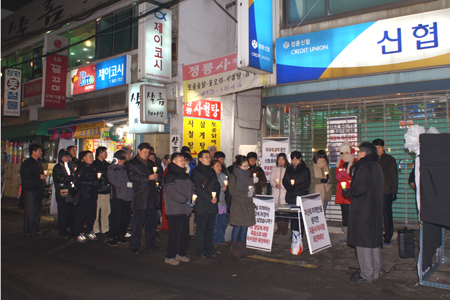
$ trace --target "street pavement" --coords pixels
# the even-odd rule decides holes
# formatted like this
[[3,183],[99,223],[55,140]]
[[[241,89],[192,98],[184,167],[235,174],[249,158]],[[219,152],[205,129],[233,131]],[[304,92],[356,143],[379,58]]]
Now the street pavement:
[[[98,240],[83,244],[57,237],[57,223],[47,216],[41,219],[41,231],[46,235],[36,238],[25,238],[22,232],[23,214],[19,211],[2,208],[1,220],[2,244],[2,254],[1,299],[199,299],[388,299],[450,299],[450,291],[441,289],[417,285],[416,259],[399,259],[397,240],[391,248],[382,249],[383,273],[376,283],[354,283],[349,280],[352,270],[358,267],[354,249],[337,242],[341,234],[331,233],[332,247],[311,256],[306,249],[301,255],[295,256],[289,253],[290,245],[289,236],[275,236],[272,252],[249,250],[251,256],[239,259],[233,257],[228,246],[214,248],[217,258],[197,259],[194,253],[194,240],[190,243],[188,252],[191,262],[173,266],[164,263],[165,247],[169,233],[162,231],[158,232],[157,241],[164,250],[143,250],[136,256],[126,246],[108,247],[106,235],[100,235]],[[433,278],[439,282],[450,283],[450,267],[444,264]]]

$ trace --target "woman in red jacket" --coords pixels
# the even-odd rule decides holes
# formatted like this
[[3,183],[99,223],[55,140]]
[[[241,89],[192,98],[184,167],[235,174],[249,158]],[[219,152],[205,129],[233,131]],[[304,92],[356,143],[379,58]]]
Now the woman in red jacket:
[[351,148],[349,142],[346,140],[341,144],[340,149],[340,156],[336,164],[336,173],[335,178],[337,182],[335,200],[335,204],[340,204],[341,208],[343,225],[342,230],[344,234],[339,241],[341,243],[346,243],[347,241],[348,213],[349,215],[350,198],[343,196],[342,191],[342,187],[341,183],[345,183],[346,185],[345,189],[349,189],[351,185],[351,168],[357,160],[355,156],[355,150]]

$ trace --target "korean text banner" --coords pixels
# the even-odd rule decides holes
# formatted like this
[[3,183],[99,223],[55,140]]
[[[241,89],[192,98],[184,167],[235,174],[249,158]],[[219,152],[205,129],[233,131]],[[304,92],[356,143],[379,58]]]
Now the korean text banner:
[[275,213],[274,196],[256,195],[253,198],[253,202],[255,206],[255,216],[256,224],[248,228],[247,235],[247,247],[250,248],[270,252],[272,247],[273,239]]
[[221,122],[219,121],[203,119],[188,118],[184,117],[183,138],[183,145],[187,145],[191,149],[191,153],[195,156],[202,150],[207,150],[208,146],[216,145],[218,151],[220,151],[221,131]]
[[65,109],[66,100],[67,62],[68,58],[66,56],[54,54],[49,56],[45,59],[44,70],[42,95],[41,100],[41,107],[50,108],[61,109]]
[[[272,169],[276,166],[278,154],[285,153],[289,158],[290,152],[290,141],[289,137],[263,137],[262,156],[262,167],[268,180],[272,172]],[[282,178],[280,178],[279,182],[282,183]]]
[[184,112],[183,116],[186,117],[204,118],[208,119],[221,120],[221,102],[201,99],[203,100],[188,102],[184,104]]
[[245,71],[238,70],[237,65],[237,53],[200,63],[183,66],[183,76],[184,98],[186,102],[198,100],[209,97],[215,97],[233,93],[265,85],[265,75],[260,75]]
[[11,69],[5,69],[4,94],[4,116],[13,116],[20,117],[21,101],[22,79],[22,70],[18,69]]
[[82,125],[77,126],[76,129],[74,138],[81,139],[86,139],[86,138],[90,139],[101,138],[105,126],[105,122],[97,122],[99,123],[95,123]]
[[450,29],[450,8],[436,11],[383,20],[288,37],[280,38],[276,40],[277,54],[277,84],[296,82],[365,74],[435,66],[450,64],[450,39],[446,38]]

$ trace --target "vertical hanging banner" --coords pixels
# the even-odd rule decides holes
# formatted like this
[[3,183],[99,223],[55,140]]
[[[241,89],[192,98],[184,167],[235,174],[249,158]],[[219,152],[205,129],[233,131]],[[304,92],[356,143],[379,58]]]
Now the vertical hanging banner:
[[160,124],[168,124],[167,108],[166,93],[166,88],[157,87],[149,85],[141,85],[140,88],[141,101],[140,105],[141,111],[141,123]]
[[256,87],[265,86],[266,75],[260,75],[246,71],[242,71],[238,70],[237,61],[237,53],[226,56],[194,64],[183,66],[183,82],[184,98],[185,102],[196,101],[208,97],[216,97],[250,89]]
[[21,110],[21,106],[22,74],[22,70],[18,69],[14,69],[10,68],[5,70],[4,93],[4,116],[11,116],[20,117]]
[[276,161],[278,153],[285,153],[289,157],[290,152],[289,141],[289,137],[276,137],[272,138],[268,137],[263,139],[262,156],[262,167],[268,180],[272,172],[272,168],[276,166]]
[[182,146],[181,145],[181,140],[179,135],[175,135],[171,134],[170,137],[170,154],[172,154],[176,152],[180,152]]
[[257,73],[273,73],[273,4],[272,0],[240,0],[237,6],[238,31],[238,67],[240,69]]
[[[314,254],[331,247],[331,243],[325,216],[323,209],[321,197],[319,193],[307,195],[305,196],[297,197],[297,205],[300,204],[303,217],[304,228],[305,228],[310,254]],[[299,221],[300,219],[300,211],[299,214]]]
[[247,247],[250,248],[269,252],[271,251],[273,240],[274,225],[275,215],[275,211],[274,196],[257,195],[253,197],[253,202],[255,205],[255,214],[256,224],[250,227],[249,228],[247,234]]
[[[138,79],[147,79],[165,82],[171,82],[172,60],[172,12],[169,10],[159,10],[145,17],[144,20],[139,23],[139,40],[141,41],[138,50],[139,59],[138,64]],[[145,2],[139,5],[140,14],[144,14],[155,6]]]
[[66,97],[66,89],[67,67],[67,57],[62,55],[58,55],[54,54],[49,56],[45,59],[43,74],[43,85],[41,101],[41,107],[48,108],[65,109]]
[[217,101],[206,100],[202,99],[197,101],[189,102],[184,104],[184,111],[183,113],[184,117],[183,144],[186,145],[191,149],[191,153],[197,155],[200,151],[205,150],[210,146],[215,145],[220,152],[221,121],[221,103]]

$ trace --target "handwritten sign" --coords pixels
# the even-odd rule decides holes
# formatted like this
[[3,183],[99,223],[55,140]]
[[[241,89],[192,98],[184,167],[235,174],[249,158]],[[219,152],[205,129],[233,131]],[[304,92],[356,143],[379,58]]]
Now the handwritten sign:
[[262,167],[268,180],[272,171],[272,170],[276,165],[276,161],[278,153],[285,153],[288,157],[290,152],[289,143],[289,138],[285,137],[281,138],[263,138],[262,157]]
[[253,197],[253,201],[255,205],[255,212],[256,224],[250,227],[249,228],[247,234],[247,248],[250,248],[270,252],[272,247],[275,215],[274,197],[270,196],[261,195],[257,195]]
[[[308,246],[310,254],[314,254],[331,247],[331,243],[328,230],[320,194],[316,193],[314,194],[310,194],[305,196],[297,197],[297,203],[299,203],[301,207],[301,211],[303,214],[303,221],[305,229],[308,242]],[[299,220],[300,218],[300,211],[299,213]]]

